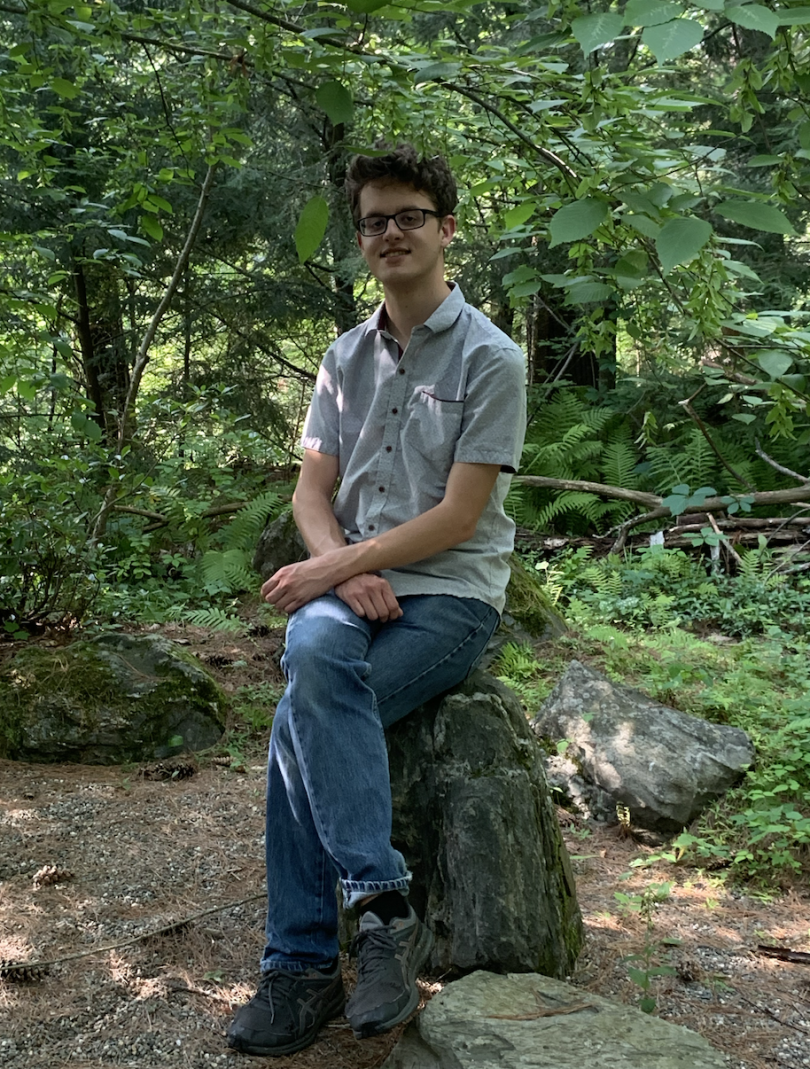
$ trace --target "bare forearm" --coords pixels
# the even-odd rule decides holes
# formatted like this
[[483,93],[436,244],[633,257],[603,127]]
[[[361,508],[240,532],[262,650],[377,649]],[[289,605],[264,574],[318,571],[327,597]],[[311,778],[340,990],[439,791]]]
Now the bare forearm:
[[460,523],[457,513],[443,502],[427,512],[378,536],[358,543],[336,547],[326,553],[322,562],[334,577],[334,583],[340,583],[358,574],[400,567],[425,559],[454,546],[472,536],[476,526]]
[[346,547],[345,536],[334,514],[330,500],[321,494],[309,492],[301,492],[297,490],[293,498],[293,515],[297,526],[312,557],[319,557],[328,552]]

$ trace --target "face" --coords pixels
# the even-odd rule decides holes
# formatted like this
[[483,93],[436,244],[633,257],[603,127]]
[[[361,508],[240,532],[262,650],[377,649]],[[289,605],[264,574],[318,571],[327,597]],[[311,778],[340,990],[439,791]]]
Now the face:
[[[455,231],[455,219],[451,214],[442,219],[427,215],[423,228],[401,231],[391,218],[383,235],[371,237],[358,235],[358,243],[371,272],[384,286],[395,288],[403,287],[412,288],[440,285],[444,277],[444,250],[451,240]],[[391,215],[410,208],[421,208],[435,211],[436,206],[430,196],[408,185],[391,181],[367,183],[360,192],[360,218],[376,214]]]

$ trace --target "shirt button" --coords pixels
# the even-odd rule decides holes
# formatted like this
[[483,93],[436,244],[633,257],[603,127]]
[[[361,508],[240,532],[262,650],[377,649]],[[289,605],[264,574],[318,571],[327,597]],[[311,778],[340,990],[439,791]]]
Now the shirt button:
[[385,487],[383,486],[379,486],[379,488],[378,488],[380,492],[385,492]]
[[392,447],[393,446],[389,445],[385,447],[385,450],[388,454],[389,453],[392,451]]
[[398,414],[398,408],[394,407],[391,411],[394,415]]
[[401,367],[397,370],[400,375],[404,375],[405,373],[405,369]]
[[368,526],[368,530],[370,531],[374,531],[375,529],[375,525],[373,524],[369,524]]

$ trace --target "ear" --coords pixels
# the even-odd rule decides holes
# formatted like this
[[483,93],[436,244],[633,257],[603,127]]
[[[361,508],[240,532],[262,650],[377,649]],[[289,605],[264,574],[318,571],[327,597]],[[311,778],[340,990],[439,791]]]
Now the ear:
[[443,218],[440,225],[441,244],[444,249],[452,240],[456,231],[456,221],[454,215],[448,215]]

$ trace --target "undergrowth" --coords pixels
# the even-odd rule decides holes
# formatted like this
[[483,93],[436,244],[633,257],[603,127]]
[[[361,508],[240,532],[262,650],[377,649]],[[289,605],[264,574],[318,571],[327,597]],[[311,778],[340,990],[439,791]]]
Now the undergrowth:
[[569,634],[533,647],[507,644],[493,670],[517,692],[531,717],[574,658],[590,663],[618,683],[634,686],[660,702],[705,719],[745,729],[756,747],[756,763],[739,786],[728,792],[658,856],[663,859],[727,868],[734,877],[768,885],[810,867],[810,650],[805,623],[810,612],[810,582],[800,577],[789,581],[772,573],[767,553],[750,551],[748,569],[735,579],[710,575],[701,564],[680,551],[659,549],[595,562],[583,549],[534,566],[545,576],[549,594],[569,623]]

